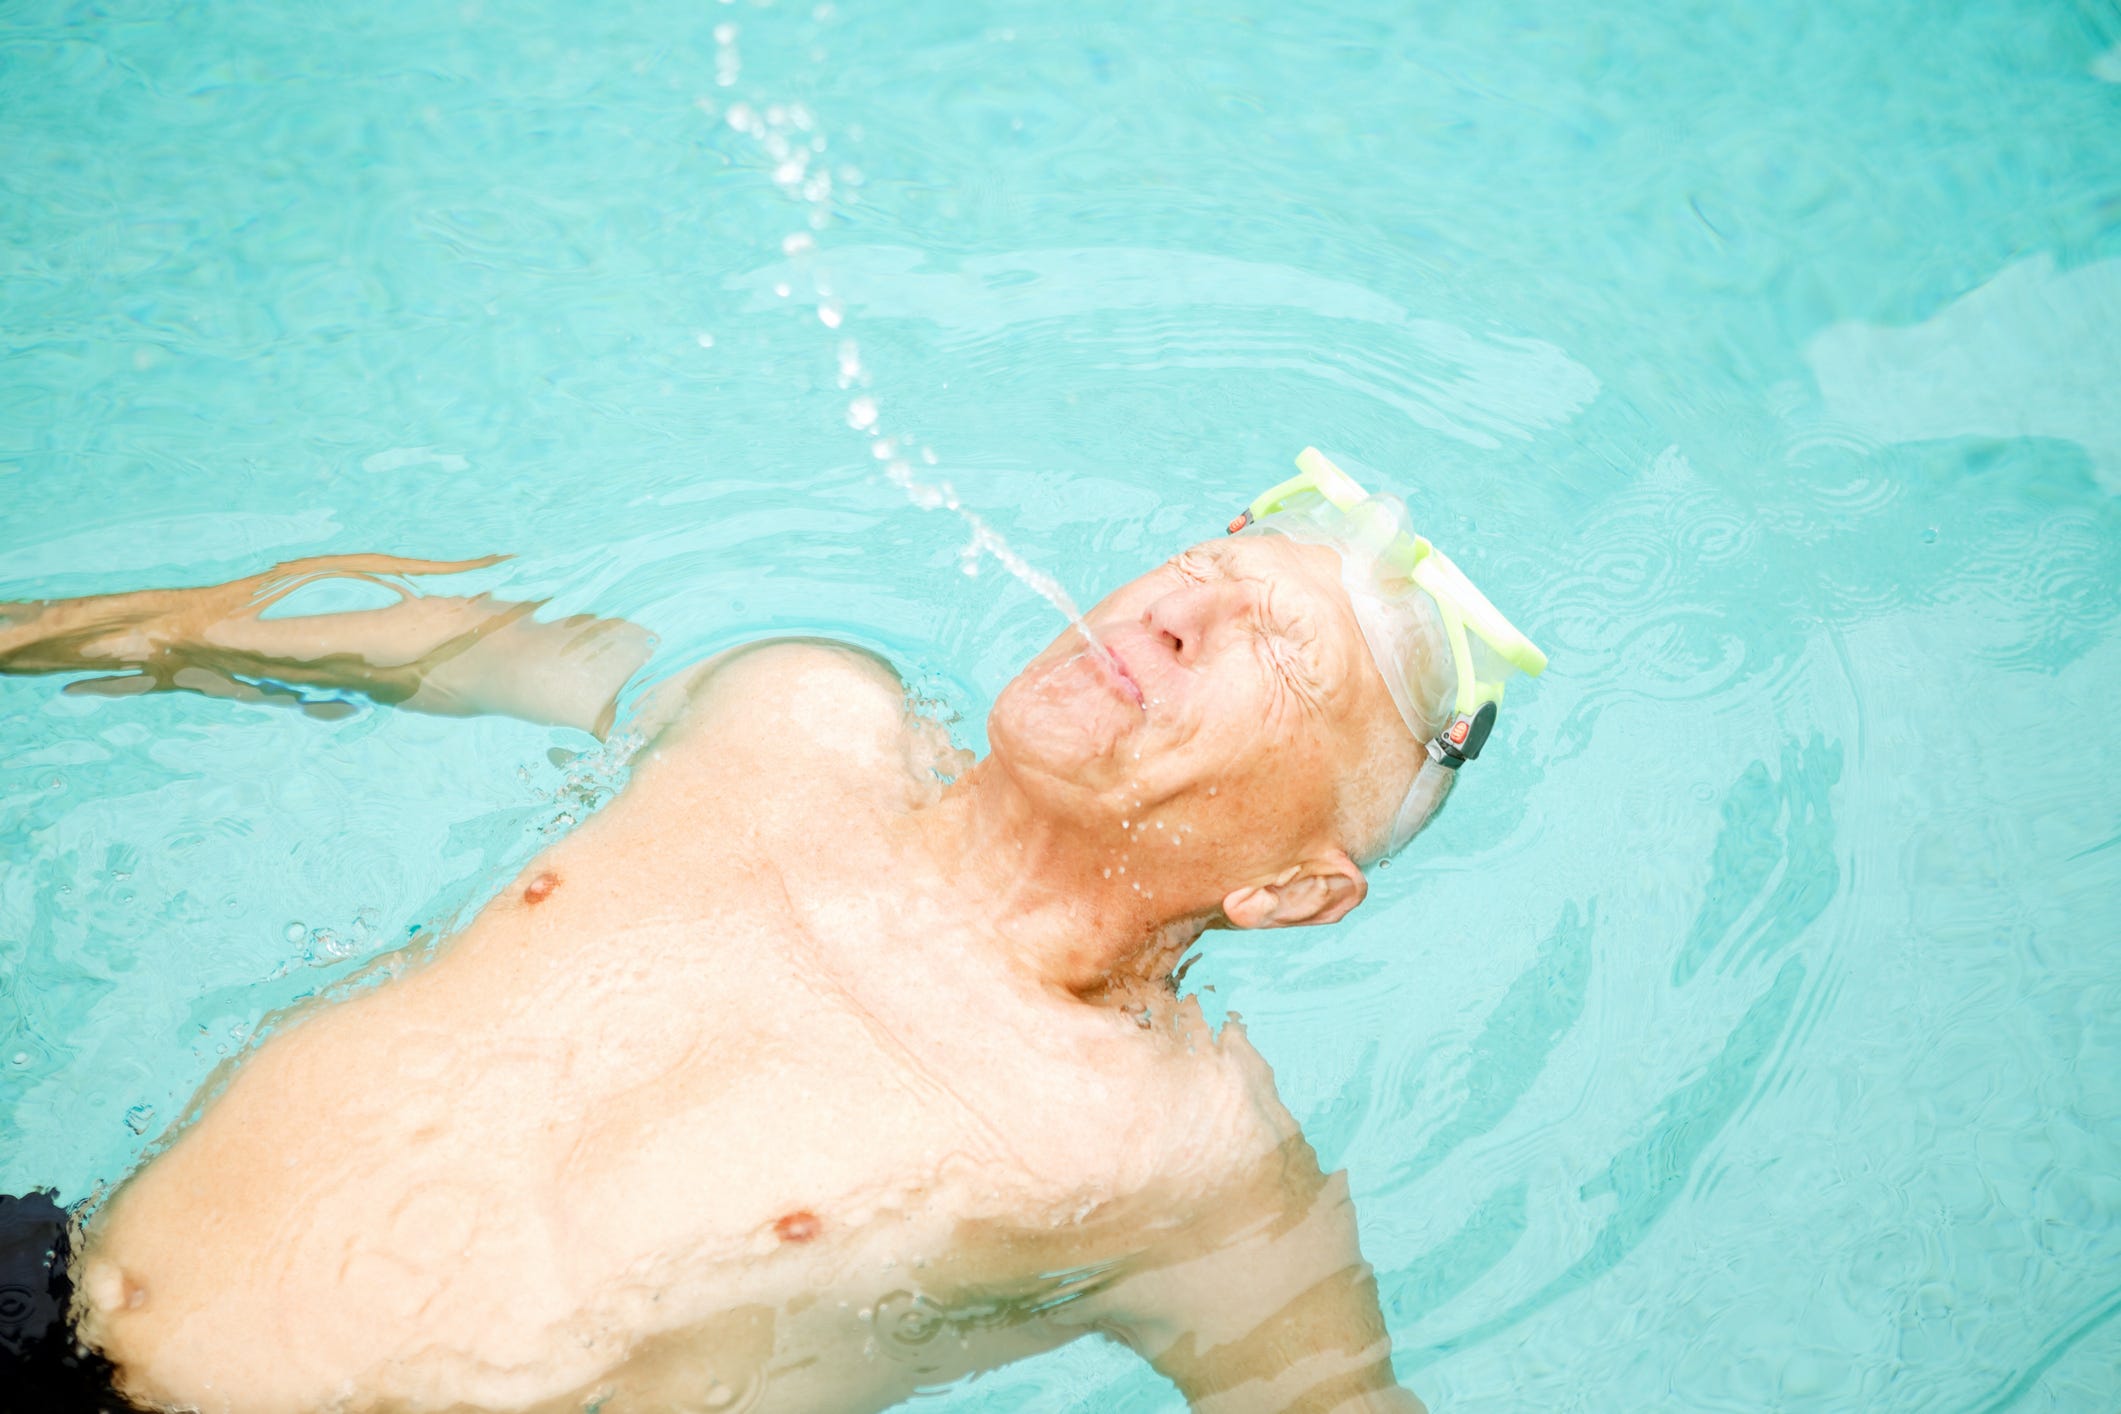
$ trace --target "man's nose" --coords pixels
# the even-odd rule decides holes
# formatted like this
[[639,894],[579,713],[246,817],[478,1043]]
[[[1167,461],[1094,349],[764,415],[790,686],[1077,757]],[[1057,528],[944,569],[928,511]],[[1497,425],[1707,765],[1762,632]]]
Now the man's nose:
[[1216,586],[1190,586],[1161,596],[1150,604],[1143,614],[1143,625],[1169,648],[1181,665],[1191,665],[1203,652],[1210,632],[1223,611]]

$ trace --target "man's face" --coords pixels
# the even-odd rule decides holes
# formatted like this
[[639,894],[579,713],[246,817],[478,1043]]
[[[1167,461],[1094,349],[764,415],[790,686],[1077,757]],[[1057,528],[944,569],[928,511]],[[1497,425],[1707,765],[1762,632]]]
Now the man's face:
[[1190,842],[1243,863],[1270,862],[1320,843],[1353,849],[1356,842],[1330,839],[1344,781],[1384,757],[1403,791],[1417,752],[1369,655],[1340,579],[1340,559],[1332,550],[1271,535],[1247,535],[1199,545],[1110,594],[1085,616],[1119,665],[1114,672],[1071,630],[1060,636],[1003,690],[989,719],[994,758],[1046,809],[1085,826],[1128,825],[1127,841],[1149,847]]

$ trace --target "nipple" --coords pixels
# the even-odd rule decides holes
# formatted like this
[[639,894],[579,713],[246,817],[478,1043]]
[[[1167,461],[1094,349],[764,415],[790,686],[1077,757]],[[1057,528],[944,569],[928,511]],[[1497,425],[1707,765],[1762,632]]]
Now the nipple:
[[147,1291],[114,1262],[100,1260],[89,1263],[83,1277],[83,1286],[91,1305],[100,1313],[107,1315],[122,1310],[138,1309],[146,1303]]
[[549,871],[543,871],[534,877],[525,888],[522,895],[523,901],[529,905],[536,905],[548,899],[558,886],[560,881],[557,875]]
[[822,1229],[822,1221],[808,1209],[799,1209],[779,1217],[773,1225],[776,1235],[785,1243],[806,1243],[817,1237]]

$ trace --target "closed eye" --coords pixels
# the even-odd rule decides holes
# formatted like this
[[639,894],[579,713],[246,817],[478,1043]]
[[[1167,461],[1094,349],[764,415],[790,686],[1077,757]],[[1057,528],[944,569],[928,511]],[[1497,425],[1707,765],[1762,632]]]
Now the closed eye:
[[1277,604],[1270,587],[1262,596],[1251,622],[1276,671],[1307,700],[1317,700],[1319,676],[1317,666],[1315,625],[1308,617],[1298,612],[1286,610]]

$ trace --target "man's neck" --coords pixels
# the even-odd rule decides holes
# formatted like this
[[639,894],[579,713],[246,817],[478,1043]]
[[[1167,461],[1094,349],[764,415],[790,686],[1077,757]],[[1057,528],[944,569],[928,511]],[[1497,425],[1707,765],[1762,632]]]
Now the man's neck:
[[907,820],[907,844],[944,890],[974,916],[977,930],[1047,985],[1088,1000],[1099,1000],[1166,983],[1180,959],[1213,917],[1213,909],[1188,909],[1158,872],[1131,865],[1132,852],[1113,842],[1101,842],[1035,808],[1005,771],[983,760],[960,778],[937,803]]

